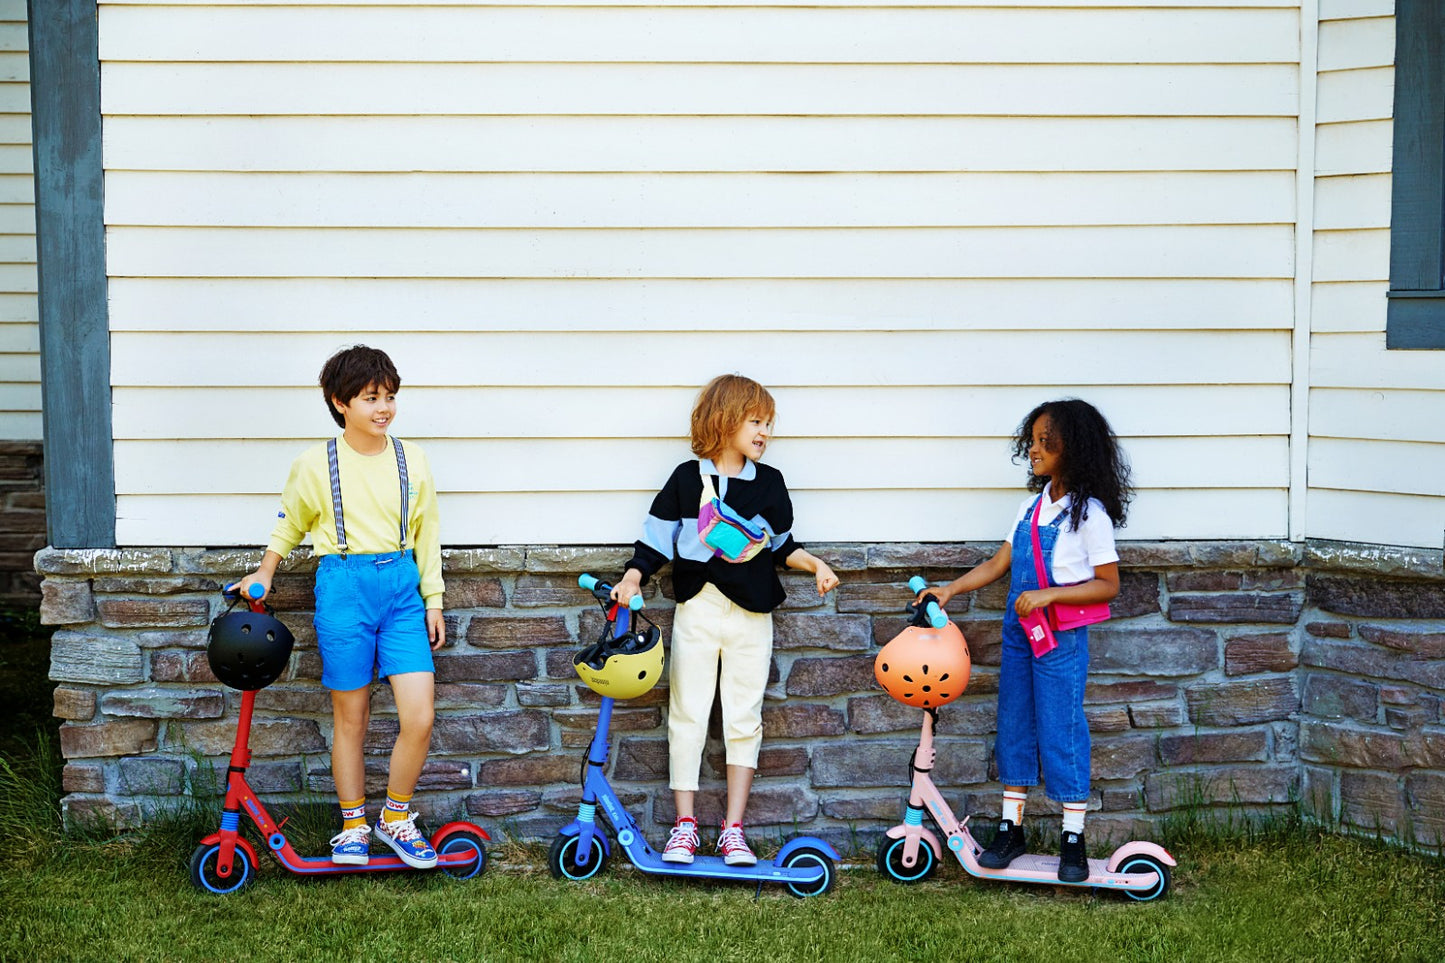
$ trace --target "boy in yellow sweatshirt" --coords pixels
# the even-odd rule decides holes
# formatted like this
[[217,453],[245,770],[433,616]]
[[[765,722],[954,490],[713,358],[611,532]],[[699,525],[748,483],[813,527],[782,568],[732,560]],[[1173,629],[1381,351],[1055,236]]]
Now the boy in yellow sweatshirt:
[[376,825],[376,835],[413,868],[435,867],[437,855],[416,827],[409,805],[429,749],[434,714],[434,668],[431,652],[445,643],[437,492],[422,448],[389,435],[401,380],[389,356],[360,344],[332,356],[318,378],[328,409],[343,433],[302,453],[291,465],[276,523],[260,567],[240,583],[243,594],[256,583],[269,595],[277,565],[309,533],[318,562],[315,584],[315,628],[323,665],[322,684],[331,690],[333,713],[332,771],[343,821],[342,831],[331,841],[334,863],[367,864],[371,829],[366,818],[363,746],[369,723],[370,685],[375,674],[391,683],[401,728],[391,754],[386,805]]

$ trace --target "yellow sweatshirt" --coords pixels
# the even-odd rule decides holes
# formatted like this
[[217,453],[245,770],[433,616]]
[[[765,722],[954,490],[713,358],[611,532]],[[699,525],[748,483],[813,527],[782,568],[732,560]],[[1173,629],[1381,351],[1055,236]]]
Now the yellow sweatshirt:
[[[395,455],[390,441],[378,455],[360,455],[339,435],[337,450],[348,553],[377,554],[399,550],[400,485]],[[309,533],[317,556],[339,553],[325,442],[305,450],[293,463],[282,495],[278,519],[267,548],[284,558]],[[409,481],[408,548],[412,549],[420,572],[420,590],[427,609],[441,609],[444,590],[440,553],[439,514],[435,485],[425,454],[417,443],[402,441]]]

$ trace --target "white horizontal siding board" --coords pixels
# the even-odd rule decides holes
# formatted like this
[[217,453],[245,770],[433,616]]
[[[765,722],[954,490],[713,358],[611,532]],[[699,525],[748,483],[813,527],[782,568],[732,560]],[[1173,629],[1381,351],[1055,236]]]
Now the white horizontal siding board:
[[499,6],[466,8],[431,6],[374,7],[260,6],[150,7],[102,5],[100,56],[104,60],[194,62],[464,62],[991,63],[1281,63],[1297,61],[1298,16],[1292,10],[1068,9],[932,8],[638,7]]
[[[1025,493],[1021,488],[1004,491],[977,491],[962,499],[956,491],[823,492],[794,490],[796,533],[805,544],[831,542],[998,540]],[[657,481],[644,492],[503,494],[443,494],[439,497],[443,544],[630,544],[640,533],[640,525],[655,490],[664,481],[669,465],[660,466]],[[275,495],[189,496],[122,495],[117,498],[117,540],[120,545],[264,545],[275,517]],[[1130,539],[1275,538],[1284,536],[1285,491],[1267,490],[1165,490],[1144,492],[1131,508],[1128,525],[1116,537]]]
[[29,82],[29,60],[28,53],[23,46],[19,49],[0,49],[0,82]]
[[0,169],[9,174],[22,174],[29,175],[33,173],[33,154],[30,145],[0,145]]
[[1381,17],[1393,17],[1395,10],[1395,0],[1319,0],[1319,16],[1321,21],[1374,18]]
[[1324,123],[1387,120],[1393,116],[1394,72],[1393,67],[1385,67],[1323,73],[1318,76],[1318,123]]
[[0,322],[0,353],[39,353],[39,345],[38,324],[25,322]]
[[12,410],[0,411],[0,438],[15,440],[43,440],[43,427],[42,416],[38,410],[27,410]]
[[[1339,439],[1313,437],[1309,447],[1309,477],[1312,486],[1329,489],[1419,495],[1445,496],[1445,444],[1372,439]],[[1433,407],[1435,417],[1445,416],[1445,392]],[[1430,417],[1430,412],[1419,412],[1417,417]]]
[[740,230],[405,230],[164,228],[112,227],[107,232],[107,265],[112,276],[223,277],[806,277],[1226,277],[1283,278],[1291,275],[1293,260],[1292,230],[1286,226],[1192,226],[1186,227],[1002,228]]
[[32,235],[35,228],[35,217],[33,204],[6,204],[0,203],[0,234],[7,235],[17,235],[23,233],[28,233]]
[[1316,281],[1368,281],[1389,279],[1389,230],[1384,228],[1371,230],[1316,231],[1314,237],[1314,277]]
[[[589,419],[584,427],[588,438],[618,439],[685,437],[688,413],[700,386],[555,386],[539,391],[527,386],[413,386],[404,374],[396,431],[405,438],[575,438],[582,429],[579,413],[628,411],[626,419]],[[954,438],[962,432],[996,439],[995,456],[1006,457],[1009,435],[1042,397],[1040,387],[904,386],[860,391],[852,387],[802,386],[772,389],[778,408],[772,451],[786,455],[793,438],[881,437]],[[1288,434],[1288,387],[1281,385],[1059,385],[1047,387],[1047,397],[1083,397],[1103,412],[1119,435],[1182,438]],[[214,412],[233,395],[233,387],[120,387],[113,390],[113,433],[117,440],[212,439],[219,433]],[[298,445],[335,431],[317,388],[276,386],[248,400],[248,439],[287,439]]]
[[1404,389],[1440,390],[1445,383],[1439,353],[1429,351],[1386,351],[1381,333],[1342,334],[1316,334],[1311,343],[1311,384],[1317,388],[1352,388],[1386,390]]
[[0,263],[15,264],[36,263],[36,244],[33,224],[15,224],[17,228],[29,228],[28,233],[0,234]]
[[1276,329],[1285,326],[1291,309],[1291,282],[1287,279],[1035,279],[1026,284],[1000,279],[772,279],[768,280],[460,279],[305,279],[112,277],[109,283],[110,324],[114,331],[394,331],[402,318],[409,331],[604,330],[836,330],[973,329]]
[[[37,381],[32,383],[16,383],[0,384],[0,412],[11,414],[30,412],[39,414],[41,399],[41,388]],[[0,438],[28,438],[33,436],[25,435],[20,436],[0,434]]]
[[1333,20],[1322,20],[1319,27],[1318,70],[1322,72],[1393,66],[1395,47],[1395,22],[1393,16],[1381,16],[1367,19]]
[[38,353],[29,352],[0,354],[0,383],[25,384],[38,384],[40,380],[40,365]]
[[[1314,440],[1328,438],[1431,443],[1445,446],[1445,384],[1438,391],[1398,390],[1387,391],[1345,388],[1317,389],[1311,392],[1311,435]],[[1412,473],[1417,469],[1396,463],[1389,466],[1393,472],[1407,471]]]
[[1023,173],[793,174],[243,174],[112,171],[106,178],[105,218],[112,225],[395,227],[693,227],[994,226],[1284,223],[1293,221],[1293,177],[1289,172],[1028,174]]
[[[616,439],[494,439],[423,439],[434,474],[447,480],[447,492],[510,492],[643,490],[660,484],[659,469],[690,457],[679,439],[632,439],[626,443],[626,458],[620,457]],[[1027,470],[1010,462],[1007,446],[998,439],[903,437],[888,438],[792,439],[783,447],[790,487],[821,490],[843,486],[849,491],[1004,488],[1025,483]],[[116,488],[129,494],[254,494],[274,491],[298,448],[291,441],[118,441],[115,446]],[[1138,488],[1280,488],[1287,483],[1288,441],[1284,437],[1129,439],[1127,449]],[[609,465],[607,472],[577,472],[578,465]],[[845,483],[838,479],[839,464],[850,465]]]
[[[779,332],[758,340],[768,348],[749,360],[750,375],[768,386],[824,385],[1085,385],[1147,382],[1157,384],[1284,384],[1289,378],[1288,332],[1235,332],[1225,339],[1210,332],[1115,332],[1109,336],[1109,351],[1101,351],[1097,332],[1060,332],[1041,338],[1030,332],[860,332],[823,339],[811,333]],[[599,334],[584,336],[560,333],[410,333],[387,349],[410,384],[472,386],[484,378],[487,384],[522,386],[617,384],[616,366],[598,360],[627,357],[629,371],[646,372],[649,382],[659,382],[662,372],[692,372],[717,342],[709,333]],[[349,333],[221,335],[118,332],[112,338],[112,382],[114,386],[235,384],[238,374],[247,379],[242,388],[313,384],[320,361],[355,339]],[[1014,362],[1026,353],[1031,357],[1027,367]]]
[[1308,529],[1312,537],[1380,544],[1440,548],[1445,539],[1445,499],[1437,496],[1392,495],[1312,488],[1309,493],[1308,510]]
[[1378,229],[1389,227],[1391,208],[1391,176],[1383,174],[1317,178],[1315,182],[1315,229],[1320,230]]
[[0,77],[0,114],[28,114],[30,107],[30,96],[28,78]]
[[34,199],[33,178],[29,172],[15,173],[0,171],[0,204],[13,205],[21,204],[33,206]]
[[[814,0],[769,0],[768,7],[865,7],[872,8],[959,7],[959,0],[829,0],[825,4]],[[1170,0],[1169,7],[1246,9],[1297,8],[1299,0]],[[1122,6],[1120,0],[1008,0],[1007,6],[1022,8],[1078,9],[1115,8]],[[106,9],[128,6],[245,6],[247,0],[106,0],[101,6]],[[618,0],[524,0],[514,5],[570,7],[619,6]],[[305,0],[305,6],[396,7],[400,0]],[[656,7],[696,7],[699,0],[646,0],[646,5]],[[1380,4],[1385,4],[1385,13],[1392,12],[1391,0],[1333,0],[1348,5],[1372,5],[1378,16]],[[477,5],[477,0],[427,0],[425,5],[441,7],[465,7]],[[17,0],[4,0],[13,4]]]
[[0,292],[35,295],[37,288],[37,269],[35,263],[0,263]]
[[[1008,171],[1293,170],[1296,163],[1294,118],[1036,117],[317,117],[142,117],[107,115],[101,137],[108,170],[306,171],[704,171]],[[1389,171],[1389,136],[1384,141],[1384,171]]]
[[36,295],[30,292],[0,291],[0,323],[25,322],[38,323],[38,301]]
[[1385,330],[1388,282],[1384,281],[1318,283],[1313,286],[1312,330],[1318,333],[1341,332],[1381,332]]
[[30,119],[28,114],[5,114],[0,116],[0,144],[9,145],[22,145],[27,146],[32,143],[32,133]]
[[1391,173],[1393,125],[1389,120],[1323,124],[1316,127],[1316,175],[1323,176],[1348,174]]
[[724,115],[1138,115],[1287,116],[1297,111],[1297,68],[1287,65],[1013,65],[957,66],[953,65],[445,64],[149,64],[110,62],[102,64],[102,110],[104,114],[389,115],[643,114]]

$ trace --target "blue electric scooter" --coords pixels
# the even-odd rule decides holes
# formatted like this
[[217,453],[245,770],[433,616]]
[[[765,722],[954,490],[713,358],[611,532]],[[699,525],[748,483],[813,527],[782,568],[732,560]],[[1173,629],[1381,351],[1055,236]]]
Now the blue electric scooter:
[[[596,732],[590,744],[582,784],[582,796],[576,818],[560,830],[549,851],[549,866],[554,877],[578,882],[593,878],[604,868],[611,853],[611,840],[598,822],[599,810],[616,835],[616,841],[633,865],[646,873],[666,876],[733,880],[756,882],[760,891],[762,883],[780,883],[795,897],[812,897],[830,892],[836,881],[837,852],[826,841],[810,836],[796,837],[786,843],[771,861],[760,859],[755,866],[727,865],[721,856],[697,855],[691,864],[663,862],[660,853],[649,845],[633,818],[626,812],[604,773],[609,755],[609,723],[615,699],[603,695]],[[634,596],[628,610],[610,600],[611,587],[584,573],[577,582],[591,592],[606,612],[612,639],[621,638],[631,630],[632,612],[642,609],[642,596]]]

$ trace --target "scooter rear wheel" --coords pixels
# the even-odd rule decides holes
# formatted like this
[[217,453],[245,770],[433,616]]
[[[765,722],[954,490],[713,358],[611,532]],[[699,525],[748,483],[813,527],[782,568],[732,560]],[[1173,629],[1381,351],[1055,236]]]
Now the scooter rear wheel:
[[1153,901],[1166,895],[1170,887],[1171,878],[1168,866],[1156,858],[1145,855],[1136,855],[1127,858],[1118,868],[1117,872],[1124,874],[1139,874],[1151,872],[1158,874],[1159,879],[1156,885],[1146,890],[1123,889],[1119,891],[1130,899],[1142,902]]
[[599,874],[607,863],[607,851],[600,835],[593,838],[589,862],[580,866],[577,860],[578,836],[559,834],[554,840],[549,850],[548,859],[549,868],[554,878],[565,879],[576,882],[588,880]]
[[919,840],[916,859],[912,867],[905,866],[903,861],[906,839],[891,839],[885,837],[880,844],[877,856],[877,867],[881,873],[896,883],[910,884],[924,881],[933,875],[937,867],[937,860],[933,850],[926,840]]
[[822,851],[811,847],[802,847],[789,854],[783,865],[790,868],[805,868],[816,866],[824,870],[821,878],[812,882],[804,883],[789,882],[786,886],[788,892],[797,897],[804,898],[823,895],[831,891],[836,882],[836,869],[832,859]]
[[439,868],[450,877],[460,880],[469,880],[481,875],[486,866],[487,854],[484,842],[476,833],[461,829],[448,832],[433,841],[433,846],[439,857],[448,855],[465,854],[474,857],[467,862],[455,864],[441,865]]
[[237,892],[252,879],[254,868],[244,848],[237,846],[234,851],[231,873],[228,877],[220,877],[217,872],[220,844],[202,845],[194,851],[189,862],[189,873],[192,883],[199,889],[221,895],[226,895]]

